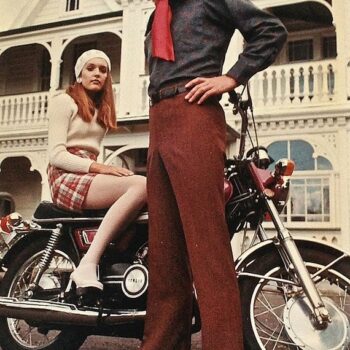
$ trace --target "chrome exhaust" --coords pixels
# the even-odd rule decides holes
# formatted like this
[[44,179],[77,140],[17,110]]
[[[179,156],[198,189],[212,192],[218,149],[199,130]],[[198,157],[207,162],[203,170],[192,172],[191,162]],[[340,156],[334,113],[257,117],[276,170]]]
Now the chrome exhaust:
[[29,322],[38,323],[44,323],[54,325],[89,326],[106,325],[110,326],[128,323],[136,321],[143,321],[146,315],[146,311],[130,310],[122,310],[114,311],[106,309],[99,313],[99,310],[91,308],[79,309],[73,304],[62,303],[38,300],[33,299],[29,300],[20,300],[16,298],[6,297],[0,297],[0,317],[6,317],[25,320]]

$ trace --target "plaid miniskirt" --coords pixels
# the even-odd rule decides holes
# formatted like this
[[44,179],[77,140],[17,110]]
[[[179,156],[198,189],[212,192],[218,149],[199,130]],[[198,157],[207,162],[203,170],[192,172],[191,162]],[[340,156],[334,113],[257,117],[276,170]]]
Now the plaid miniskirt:
[[[83,204],[93,178],[98,174],[96,173],[72,173],[49,164],[47,168],[48,179],[52,200],[54,204],[63,209],[79,212],[81,212],[83,208]],[[97,157],[94,153],[73,147],[66,150],[71,153],[83,158],[89,158],[96,161]]]

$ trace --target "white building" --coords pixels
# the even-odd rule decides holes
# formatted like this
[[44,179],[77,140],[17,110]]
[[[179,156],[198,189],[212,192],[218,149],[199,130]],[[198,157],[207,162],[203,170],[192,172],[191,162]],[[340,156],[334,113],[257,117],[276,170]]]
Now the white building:
[[[47,121],[46,113],[51,95],[64,88],[73,78],[73,64],[80,53],[90,48],[99,48],[111,57],[119,130],[106,137],[101,150],[101,160],[120,163],[144,174],[148,141],[148,99],[147,95],[148,77],[143,51],[144,32],[148,18],[154,7],[152,0],[22,0],[12,7],[10,0],[1,0],[0,11],[8,14],[6,25],[0,28],[0,192],[10,192],[16,201],[16,210],[29,217],[40,200],[49,198],[46,175]],[[257,5],[272,12],[282,20],[289,32],[289,38],[275,65],[255,76],[251,82],[258,131],[261,144],[269,147],[274,157],[288,156],[296,160],[297,168],[293,177],[292,199],[285,213],[285,218],[290,228],[299,233],[317,237],[350,248],[349,182],[350,158],[347,151],[349,147],[350,89],[350,28],[350,0],[254,0]],[[222,101],[227,115],[229,141],[227,152],[232,156],[239,120],[232,115],[225,96]],[[227,68],[233,64],[243,45],[242,36],[235,34],[226,61]]]

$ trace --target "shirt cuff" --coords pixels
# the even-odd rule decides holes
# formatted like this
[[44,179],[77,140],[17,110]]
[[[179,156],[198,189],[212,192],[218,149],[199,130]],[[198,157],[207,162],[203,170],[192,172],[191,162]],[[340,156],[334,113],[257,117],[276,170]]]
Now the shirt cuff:
[[235,79],[238,83],[243,85],[247,83],[250,78],[256,73],[254,69],[247,64],[247,62],[237,61],[237,63],[225,74]]

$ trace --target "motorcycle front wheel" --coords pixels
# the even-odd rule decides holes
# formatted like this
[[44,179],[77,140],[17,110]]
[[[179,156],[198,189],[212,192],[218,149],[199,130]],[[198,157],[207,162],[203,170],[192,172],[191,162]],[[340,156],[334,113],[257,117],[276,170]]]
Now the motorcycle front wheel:
[[[326,251],[308,247],[299,247],[302,256],[306,266],[311,275],[317,274],[313,279],[320,294],[328,309],[335,310],[334,317],[343,328],[342,333],[338,333],[340,328],[334,324],[323,330],[314,329],[311,324],[311,320],[301,312],[295,310],[303,305],[307,307],[305,294],[300,287],[296,287],[289,272],[287,272],[277,251],[271,251],[259,257],[256,262],[244,271],[261,277],[250,277],[242,275],[239,279],[241,298],[245,345],[245,350],[256,350],[260,349],[273,350],[292,350],[311,349],[315,350],[328,349],[338,349],[349,350],[348,321],[350,314],[350,265],[348,259],[341,260],[332,266],[328,267],[337,257]],[[334,343],[342,343],[342,347],[333,347]]]
[[[77,350],[87,338],[83,331],[72,328],[63,330],[46,329],[45,325],[38,327],[19,319],[1,317],[0,320],[0,345],[2,350],[63,350]],[[47,243],[47,238],[40,238],[32,241],[21,251],[9,265],[4,277],[0,285],[0,295],[17,298],[21,298],[28,286],[29,281],[41,258],[45,250]],[[72,252],[66,247],[63,246],[56,249],[50,264],[39,281],[40,293],[47,301],[58,301],[60,291],[62,284],[62,276],[66,275],[72,271],[76,263]]]

